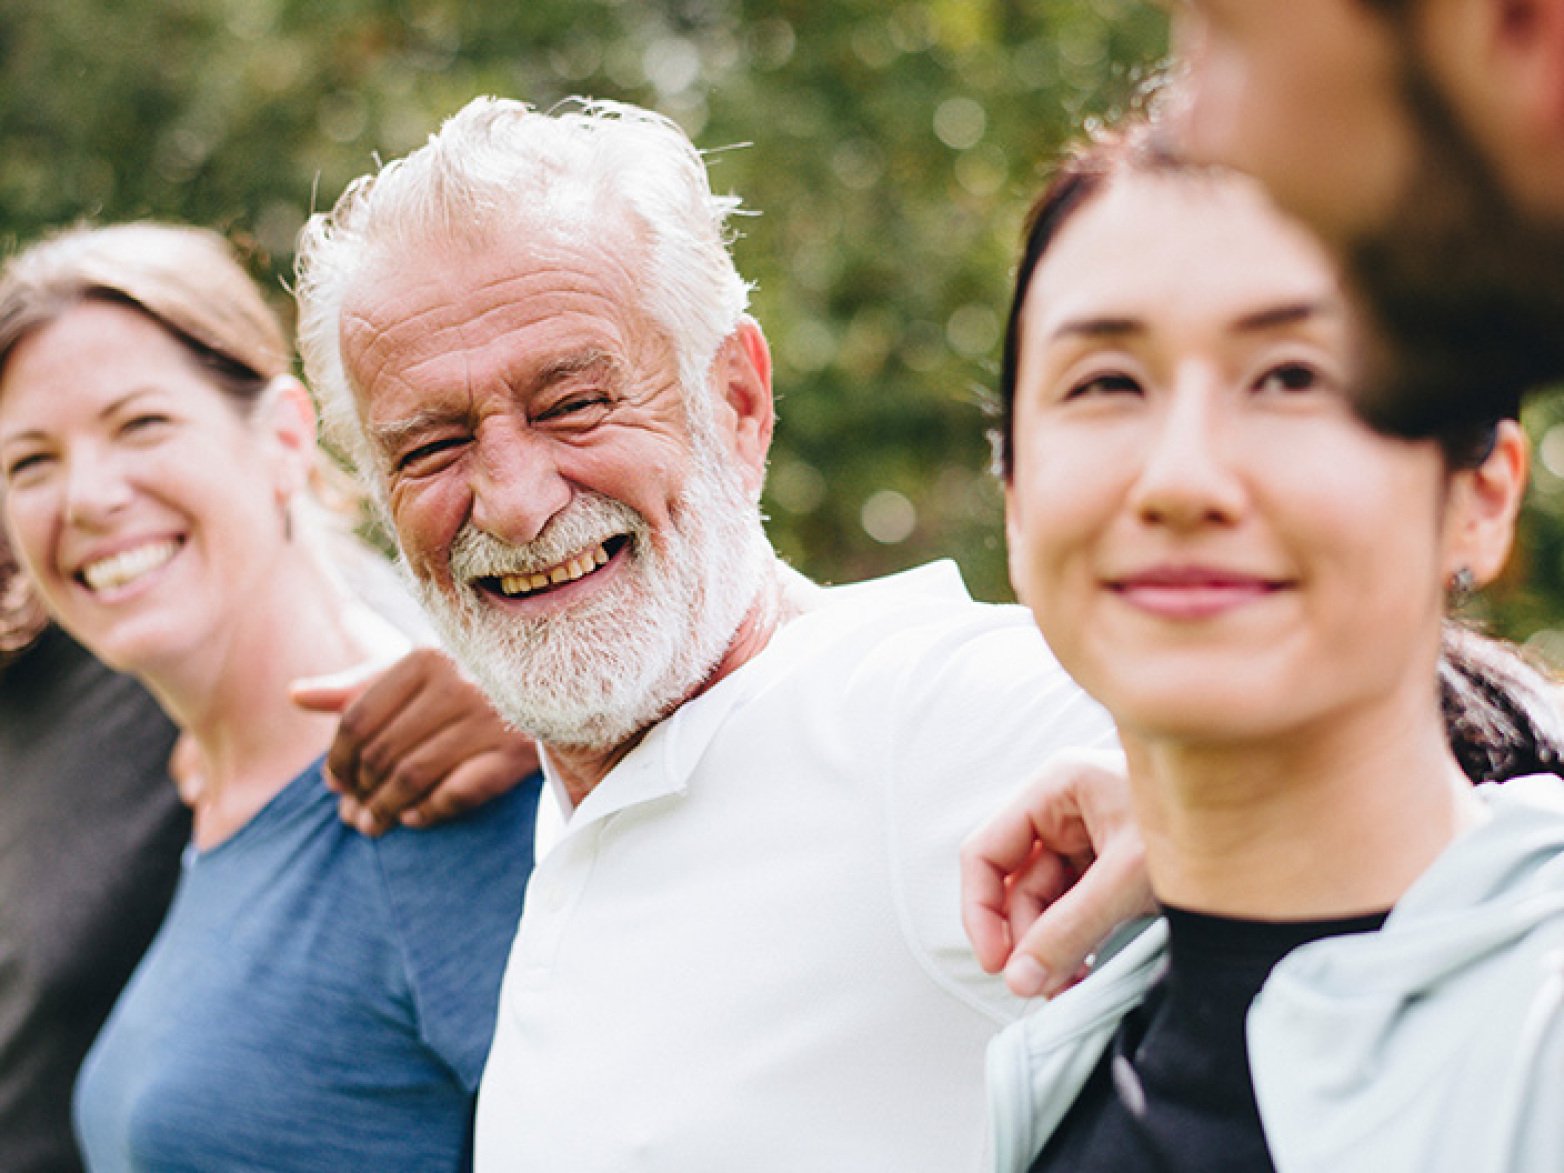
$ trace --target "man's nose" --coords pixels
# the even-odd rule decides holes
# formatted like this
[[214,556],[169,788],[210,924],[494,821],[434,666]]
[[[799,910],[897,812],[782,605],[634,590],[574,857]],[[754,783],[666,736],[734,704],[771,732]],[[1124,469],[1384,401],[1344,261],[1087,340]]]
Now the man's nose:
[[526,428],[507,421],[490,421],[481,428],[477,437],[471,489],[473,524],[489,535],[516,546],[535,541],[551,519],[568,505],[574,492],[559,468],[554,441],[531,434]]

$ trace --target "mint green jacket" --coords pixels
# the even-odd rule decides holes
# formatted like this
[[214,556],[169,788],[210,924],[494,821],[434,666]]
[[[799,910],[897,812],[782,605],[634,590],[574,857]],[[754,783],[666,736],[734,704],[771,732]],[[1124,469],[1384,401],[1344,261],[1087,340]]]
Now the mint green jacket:
[[[1252,1076],[1267,1142],[1279,1173],[1564,1173],[1564,779],[1536,776],[1478,788],[1493,817],[1455,840],[1400,900],[1380,932],[1324,939],[1292,951],[1276,966],[1248,1013],[1247,1033]],[[1165,965],[1166,925],[1157,921],[1086,981],[994,1039],[987,1059],[995,1173],[1025,1173],[1093,1070],[1123,1016],[1140,1002]]]

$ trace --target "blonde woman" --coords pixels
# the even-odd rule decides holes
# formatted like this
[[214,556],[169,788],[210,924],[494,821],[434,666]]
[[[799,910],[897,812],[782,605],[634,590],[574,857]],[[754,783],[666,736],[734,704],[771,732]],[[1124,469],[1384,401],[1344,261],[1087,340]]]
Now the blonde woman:
[[198,747],[202,781],[194,796],[192,839],[170,913],[87,1059],[78,1087],[75,1118],[91,1169],[262,1167],[278,1169],[457,1168],[464,1162],[470,1111],[492,1026],[499,979],[530,865],[536,779],[464,818],[433,829],[363,837],[337,817],[337,798],[321,784],[335,717],[298,708],[288,694],[291,680],[343,671],[405,651],[404,640],[350,589],[310,491],[317,460],[310,398],[290,374],[283,334],[247,276],[212,234],[153,224],[65,232],[13,257],[0,276],[0,471],[9,539],[50,616],[102,662],[138,678]]

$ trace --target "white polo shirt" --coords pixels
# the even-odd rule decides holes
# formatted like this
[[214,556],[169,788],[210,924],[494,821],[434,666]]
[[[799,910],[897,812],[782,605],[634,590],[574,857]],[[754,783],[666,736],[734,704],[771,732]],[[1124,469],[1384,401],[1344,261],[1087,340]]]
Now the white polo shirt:
[[825,591],[823,604],[786,624],[759,655],[660,723],[582,802],[534,873],[504,981],[497,1031],[480,1094],[476,1139],[478,1172],[647,1173],[949,1173],[980,1168],[984,1146],[984,1046],[1024,1006],[976,965],[959,924],[957,851],[960,840],[1057,749],[1111,742],[1110,720],[1063,675],[1023,609],[971,603],[953,564],[939,563],[892,578]]

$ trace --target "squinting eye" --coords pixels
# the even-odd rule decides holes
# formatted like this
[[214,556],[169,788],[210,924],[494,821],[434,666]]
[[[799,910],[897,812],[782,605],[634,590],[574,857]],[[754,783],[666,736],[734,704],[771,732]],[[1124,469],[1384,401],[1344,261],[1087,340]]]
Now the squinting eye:
[[146,413],[130,417],[121,426],[122,432],[144,432],[172,422],[168,416],[155,413]]
[[42,452],[20,456],[5,466],[5,476],[8,481],[15,481],[43,468],[50,458]]
[[457,435],[441,438],[418,446],[409,450],[395,460],[396,471],[426,471],[438,462],[434,459],[441,454],[466,443],[466,437]]
[[562,400],[540,413],[537,417],[540,421],[545,421],[575,416],[592,409],[603,408],[608,402],[607,398],[599,395],[586,395]]
[[1095,376],[1076,384],[1069,390],[1067,398],[1102,395],[1139,395],[1143,389],[1133,377],[1119,373],[1112,373]]
[[1320,372],[1313,367],[1300,363],[1286,363],[1268,370],[1256,383],[1255,390],[1261,392],[1295,393],[1317,389],[1323,384],[1324,380]]

